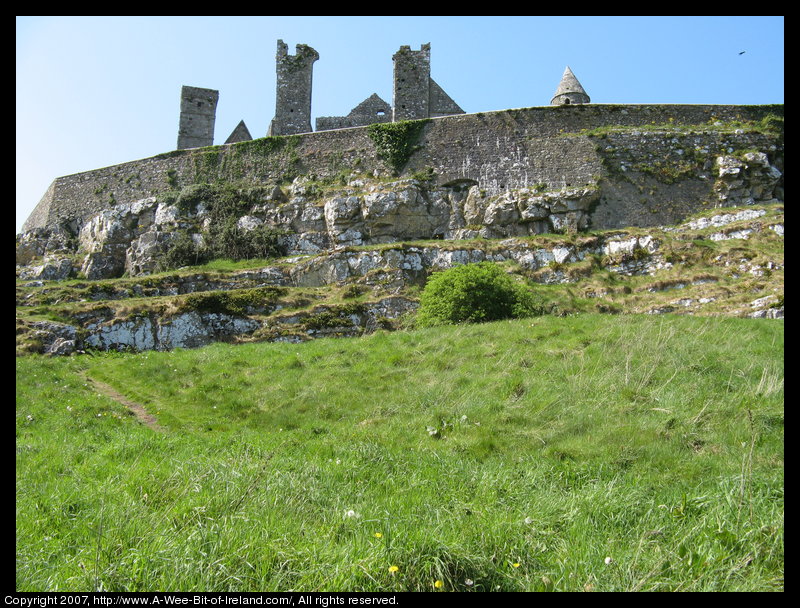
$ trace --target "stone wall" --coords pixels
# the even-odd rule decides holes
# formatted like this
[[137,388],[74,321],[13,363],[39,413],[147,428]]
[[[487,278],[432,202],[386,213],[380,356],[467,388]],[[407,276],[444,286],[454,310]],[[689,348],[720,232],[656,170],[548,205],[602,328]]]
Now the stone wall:
[[[289,254],[314,254],[342,247],[424,240],[500,239],[549,233],[576,233],[589,229],[672,224],[701,209],[782,203],[782,172],[761,149],[769,150],[774,139],[761,133],[721,133],[687,134],[666,139],[663,134],[615,132],[601,137],[595,147],[604,175],[587,184],[548,188],[543,183],[507,189],[493,196],[471,181],[457,181],[438,186],[425,171],[414,177],[390,180],[369,178],[361,174],[342,174],[339,179],[321,181],[311,175],[298,176],[289,186],[243,186],[240,182],[196,183],[175,191],[109,207],[85,219],[75,240],[66,229],[32,231],[20,236],[17,243],[17,264],[33,267],[19,272],[32,277],[65,278],[73,274],[73,263],[81,258],[79,272],[88,279],[136,276],[214,256],[253,251],[253,239],[273,238],[276,249]],[[215,158],[215,167],[233,171],[234,159]],[[290,158],[297,150],[287,144],[281,153]],[[208,171],[208,163],[200,163],[194,171]]]
[[[602,186],[603,191],[592,226],[599,228],[623,225],[652,225],[665,221],[676,221],[692,210],[677,206],[671,211],[665,206],[649,214],[631,211],[635,201],[646,198],[651,209],[674,201],[684,185],[696,204],[709,197],[715,181],[714,164],[718,157],[752,149],[765,154],[769,162],[782,171],[783,145],[781,136],[770,137],[739,129],[715,130],[715,124],[757,121],[770,114],[783,116],[783,106],[639,105],[587,105],[542,107],[429,119],[416,142],[408,142],[415,151],[401,173],[433,172],[436,186],[475,187],[489,197],[521,189],[548,190]],[[345,172],[379,176],[393,173],[380,157],[366,127],[282,137],[269,137],[242,143],[180,151],[55,179],[22,230],[66,225],[75,235],[86,219],[99,211],[160,194],[199,182],[226,182],[256,185],[286,183],[299,175],[312,175],[319,179],[332,178]],[[658,126],[697,125],[677,132],[653,130]],[[586,133],[604,127],[621,127],[620,133]],[[690,157],[692,170],[684,169]]]
[[392,109],[390,105],[379,97],[377,94],[373,94],[358,105],[347,116],[329,117],[318,117],[315,124],[316,131],[320,131],[365,126],[376,123],[381,123],[390,122],[392,118]]

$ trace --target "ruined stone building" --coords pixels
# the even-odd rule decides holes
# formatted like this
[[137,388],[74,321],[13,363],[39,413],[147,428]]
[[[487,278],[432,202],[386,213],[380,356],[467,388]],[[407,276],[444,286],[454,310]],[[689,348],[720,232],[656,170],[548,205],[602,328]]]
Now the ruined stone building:
[[430,44],[423,44],[420,51],[412,51],[409,46],[404,46],[393,56],[394,72],[393,99],[393,121],[421,119],[465,113],[430,77]]
[[[391,105],[374,92],[344,116],[318,117],[315,122],[315,131],[322,131],[365,126],[370,124],[424,119],[461,114],[465,112],[431,77],[431,45],[426,43],[418,51],[403,45],[393,56],[393,97]],[[311,114],[313,66],[320,56],[316,50],[305,44],[297,44],[295,55],[289,54],[288,47],[282,40],[278,40],[276,58],[276,110],[268,130],[267,136],[291,135],[312,132]],[[213,145],[215,113],[220,92],[214,90],[185,86],[182,90],[178,150]],[[568,65],[550,104],[555,105],[586,104],[591,100]],[[242,120],[224,143],[228,144],[251,140],[252,136]]]
[[422,119],[465,113],[430,76],[430,44],[422,44],[420,51],[412,51],[409,46],[403,46],[393,57],[393,102],[391,106],[374,93],[355,108],[345,117],[319,117],[316,122],[316,131],[362,126],[377,123]]
[[244,141],[249,141],[253,139],[246,125],[242,119],[237,126],[225,142],[226,144],[236,143]]
[[183,86],[181,93],[180,116],[177,149],[185,149],[208,146],[213,144],[216,109],[219,96],[219,92],[211,89]]
[[[430,76],[430,44],[423,44],[420,51],[412,51],[409,46],[404,46],[393,56],[394,68],[394,104],[390,105],[374,93],[359,104],[346,116],[330,117],[317,117],[315,126],[318,131],[364,126],[375,123],[428,118],[465,113]],[[311,112],[313,65],[319,58],[319,53],[308,45],[298,44],[294,55],[288,54],[288,47],[282,40],[278,40],[276,58],[276,110],[268,130],[267,136],[288,135],[311,132]],[[179,134],[177,150],[213,145],[215,115],[219,92],[215,90],[184,86],[182,90]],[[242,120],[224,143],[226,144],[252,140],[251,134]]]
[[312,74],[313,65],[319,58],[319,54],[312,47],[302,44],[296,45],[296,55],[289,55],[287,45],[279,39],[276,58],[277,78],[276,105],[276,112],[268,131],[268,136],[298,134],[312,131],[311,122]]
[[346,116],[338,117],[318,117],[316,120],[316,131],[321,131],[353,127],[363,126],[375,123],[383,123],[392,121],[392,107],[375,93],[374,93],[358,105]]
[[[181,94],[179,129],[177,145],[177,150],[205,147],[213,145],[217,103],[219,98],[219,91],[211,89],[183,86]],[[247,141],[253,139],[243,120],[237,126],[225,142],[225,144]]]

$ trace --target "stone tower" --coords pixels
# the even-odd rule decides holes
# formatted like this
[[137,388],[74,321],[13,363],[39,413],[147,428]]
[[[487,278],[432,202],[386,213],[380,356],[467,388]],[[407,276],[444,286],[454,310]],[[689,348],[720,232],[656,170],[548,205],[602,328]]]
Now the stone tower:
[[296,55],[288,55],[288,47],[282,40],[278,40],[276,57],[277,75],[276,107],[275,116],[270,125],[268,135],[287,135],[311,132],[311,112],[312,78],[313,63],[319,59],[319,54],[311,47],[301,44],[296,45]]
[[177,149],[184,149],[202,147],[213,145],[216,109],[220,92],[211,89],[183,86],[181,92],[180,119]]
[[559,85],[550,103],[552,105],[586,104],[590,103],[590,98],[571,70],[568,65],[565,70]]
[[430,44],[422,44],[420,51],[412,51],[409,46],[402,46],[398,52],[393,55],[394,73],[393,102],[393,121],[422,119],[429,117],[430,60]]
[[394,68],[393,121],[412,120],[465,113],[430,76],[430,44],[422,44],[420,51],[412,51],[409,46],[403,46],[393,57]]

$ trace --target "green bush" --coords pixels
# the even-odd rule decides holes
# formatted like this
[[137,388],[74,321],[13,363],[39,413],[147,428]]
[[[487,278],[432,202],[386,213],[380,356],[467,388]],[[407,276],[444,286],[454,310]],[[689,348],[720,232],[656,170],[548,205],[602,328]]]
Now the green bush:
[[286,255],[286,248],[282,241],[284,232],[266,225],[262,225],[248,231],[239,227],[235,217],[230,217],[219,223],[211,225],[208,235],[210,255],[211,259],[222,258],[234,260],[279,257]]
[[280,287],[269,286],[258,288],[241,290],[204,292],[189,294],[183,301],[183,310],[205,313],[211,313],[237,315],[243,315],[261,311],[274,305],[285,291]]
[[228,218],[221,223],[213,224],[205,236],[205,245],[197,245],[188,233],[182,233],[175,238],[157,260],[157,268],[160,272],[181,267],[204,264],[214,259],[227,259],[236,261],[248,259],[265,259],[286,256],[287,250],[284,240],[285,232],[267,225],[262,225],[248,231],[239,227],[235,218]]
[[484,322],[542,314],[542,309],[531,291],[518,283],[498,266],[488,262],[458,266],[432,275],[422,292],[420,298],[420,306],[417,316],[417,324],[422,327],[449,324]]
[[271,191],[268,186],[253,186],[231,183],[220,184],[196,183],[185,187],[178,191],[171,191],[159,196],[159,201],[176,205],[182,214],[195,214],[201,203],[206,206],[209,217],[209,229],[205,232],[202,246],[195,243],[189,234],[183,233],[176,237],[158,261],[160,270],[169,270],[180,267],[202,264],[214,259],[240,260],[279,257],[286,255],[285,236],[287,232],[264,224],[248,231],[239,227],[238,220],[249,212],[254,206],[267,200]]
[[186,266],[192,266],[202,264],[206,262],[208,258],[207,251],[196,243],[188,233],[182,232],[172,241],[168,249],[157,258],[157,271],[164,271]]

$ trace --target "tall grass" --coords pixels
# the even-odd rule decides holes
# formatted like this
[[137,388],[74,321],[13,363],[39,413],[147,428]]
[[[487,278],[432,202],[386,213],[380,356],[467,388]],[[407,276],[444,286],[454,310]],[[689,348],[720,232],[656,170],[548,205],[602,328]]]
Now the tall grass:
[[[17,581],[17,590],[351,590],[755,591],[783,589],[783,322],[739,319],[589,315],[566,318],[543,318],[291,344],[216,345],[198,350],[55,359],[17,358]],[[142,426],[122,405],[95,391],[83,374],[107,383],[157,416],[162,431]]]

